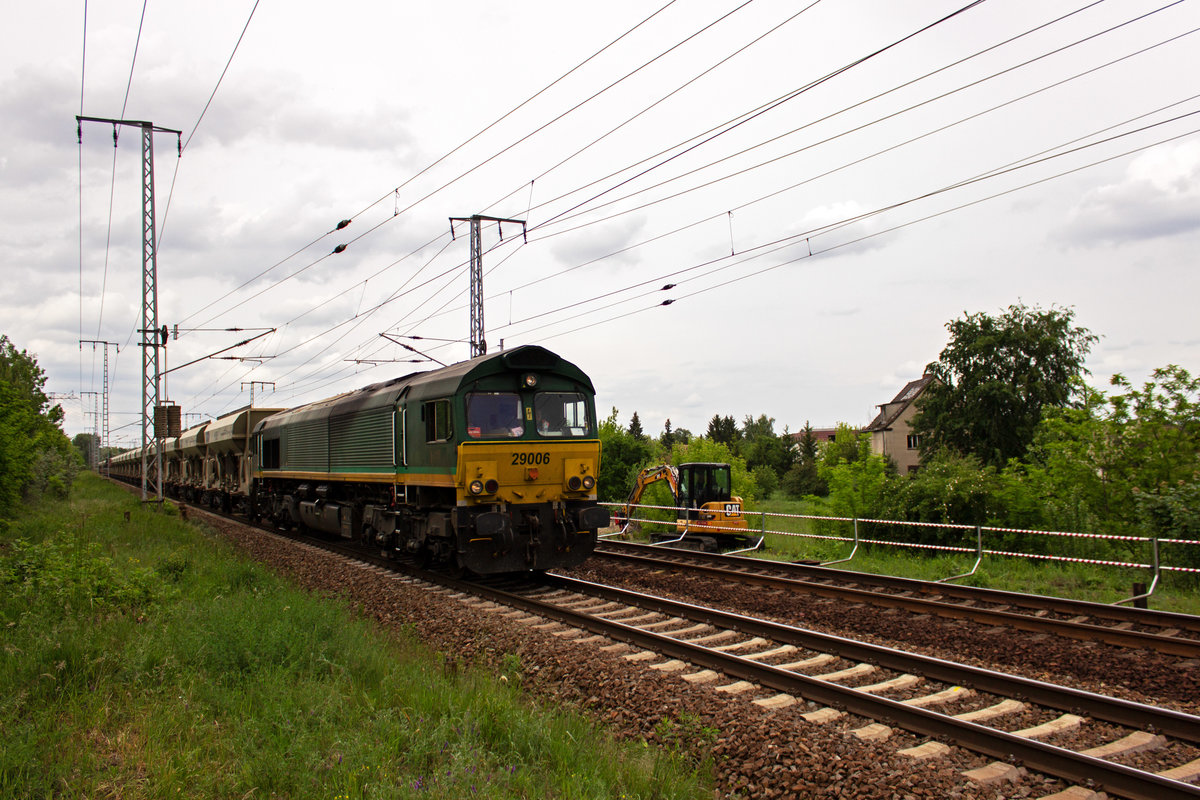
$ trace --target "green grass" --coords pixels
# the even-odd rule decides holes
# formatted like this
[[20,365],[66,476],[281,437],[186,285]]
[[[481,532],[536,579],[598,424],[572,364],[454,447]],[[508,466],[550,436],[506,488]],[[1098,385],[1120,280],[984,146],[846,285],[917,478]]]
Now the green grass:
[[[615,742],[583,717],[537,708],[517,687],[480,669],[445,669],[445,659],[403,634],[388,634],[341,605],[296,590],[261,566],[241,559],[216,537],[205,535],[173,514],[142,509],[132,495],[85,474],[71,502],[38,509],[0,533],[0,631],[0,718],[5,738],[0,753],[0,796],[6,797],[451,798],[475,797],[687,798],[711,795],[710,768],[697,767],[684,753]],[[519,658],[510,653],[504,670],[519,673]]]

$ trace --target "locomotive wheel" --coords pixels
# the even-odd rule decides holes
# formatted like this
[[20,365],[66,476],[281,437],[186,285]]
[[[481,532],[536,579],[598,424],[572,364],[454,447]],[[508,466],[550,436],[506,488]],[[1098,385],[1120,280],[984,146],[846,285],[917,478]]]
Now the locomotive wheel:
[[468,573],[468,571],[461,561],[457,553],[455,553],[446,567],[446,573],[452,578],[459,580],[465,577]]

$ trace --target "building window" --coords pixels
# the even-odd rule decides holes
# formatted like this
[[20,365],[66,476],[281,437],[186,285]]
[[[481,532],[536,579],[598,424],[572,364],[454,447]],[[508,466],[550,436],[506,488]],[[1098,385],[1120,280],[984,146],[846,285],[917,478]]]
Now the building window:
[[907,448],[910,450],[915,450],[920,448],[920,435],[909,434],[907,437]]

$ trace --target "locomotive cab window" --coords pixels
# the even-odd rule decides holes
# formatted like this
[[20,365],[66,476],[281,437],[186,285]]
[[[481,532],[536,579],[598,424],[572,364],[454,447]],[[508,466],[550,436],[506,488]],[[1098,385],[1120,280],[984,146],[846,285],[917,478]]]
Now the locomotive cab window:
[[472,438],[519,438],[524,434],[523,408],[520,396],[515,393],[504,393],[500,392],[484,393],[475,392],[466,395],[467,435]]
[[261,468],[266,469],[279,469],[281,464],[280,439],[276,438],[268,440],[261,440],[260,449],[260,454]]
[[571,392],[538,392],[534,401],[535,421],[539,435],[546,437],[585,437],[591,435],[587,401],[583,394]]
[[426,442],[446,441],[451,439],[453,431],[451,420],[451,405],[449,399],[442,399],[424,403],[422,407],[422,417],[425,423],[426,437]]

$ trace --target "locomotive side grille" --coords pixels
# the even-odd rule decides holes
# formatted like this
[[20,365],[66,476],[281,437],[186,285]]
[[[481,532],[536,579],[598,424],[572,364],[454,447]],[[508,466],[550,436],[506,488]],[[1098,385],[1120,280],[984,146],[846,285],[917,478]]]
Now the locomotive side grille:
[[331,419],[329,425],[331,445],[330,452],[330,465],[333,470],[385,468],[393,467],[393,447],[392,406],[385,406],[360,413],[345,415]]
[[286,429],[287,443],[287,468],[291,470],[327,472],[329,468],[329,448],[328,423],[324,418],[294,424]]

